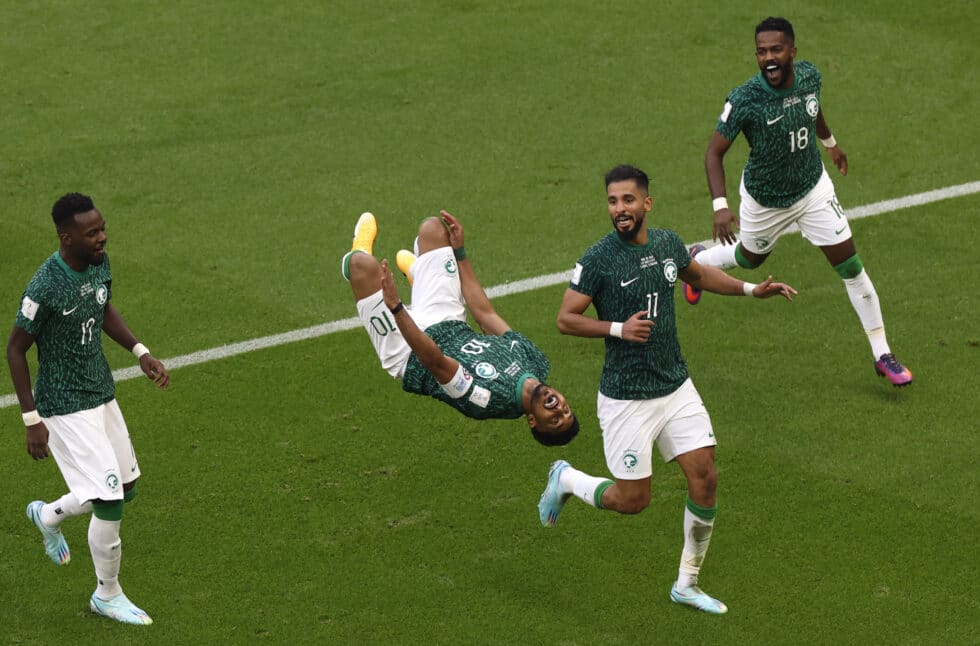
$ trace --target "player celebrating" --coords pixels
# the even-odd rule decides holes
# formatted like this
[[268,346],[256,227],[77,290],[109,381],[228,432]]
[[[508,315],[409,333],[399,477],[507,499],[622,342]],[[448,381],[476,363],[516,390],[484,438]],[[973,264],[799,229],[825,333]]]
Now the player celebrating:
[[[628,514],[640,513],[651,501],[652,451],[655,443],[665,462],[676,461],[688,481],[688,497],[684,514],[684,541],[678,577],[669,594],[672,600],[715,615],[727,612],[725,604],[704,593],[698,586],[699,571],[709,545],[715,517],[717,476],[714,459],[716,442],[709,416],[687,370],[676,332],[674,286],[678,277],[700,289],[726,295],[750,295],[763,299],[779,294],[790,300],[796,290],[769,277],[760,285],[749,284],[692,260],[680,238],[672,231],[646,227],[645,217],[652,207],[648,176],[641,170],[624,164],[606,174],[607,206],[614,230],[587,250],[575,267],[558,314],[557,326],[563,334],[605,338],[605,360],[600,382],[597,407],[607,465],[616,481],[591,476],[575,469],[563,459],[554,463],[539,503],[540,522],[553,527],[568,497],[573,495],[592,506]],[[598,318],[583,314],[592,304]]]
[[[750,269],[760,266],[772,251],[778,236],[795,222],[807,240],[819,247],[844,282],[849,297],[870,341],[877,375],[887,377],[894,386],[910,385],[913,375],[891,352],[886,336],[878,296],[856,250],[849,225],[815,143],[818,138],[843,176],[847,173],[847,157],[828,128],[820,102],[821,75],[810,62],[796,62],[795,34],[788,20],[769,17],[756,27],[756,59],[761,72],[729,94],[706,151],[705,168],[714,210],[713,238],[724,243],[709,249],[697,244],[690,250],[701,264],[728,269],[738,266]],[[726,201],[726,182],[723,159],[739,132],[743,132],[751,148],[740,186],[740,242],[731,229],[735,218]],[[696,304],[702,295],[695,286],[687,285],[684,292],[689,303]]]
[[[371,254],[378,227],[373,214],[363,213],[356,226],[352,250],[342,258],[342,275],[350,282],[360,317],[384,369],[394,378],[401,380],[404,391],[431,396],[452,406],[465,415],[477,419],[525,417],[535,439],[545,445],[566,445],[578,432],[579,424],[562,394],[544,383],[550,368],[547,358],[528,338],[515,331],[498,314],[479,283],[465,251],[463,229],[457,218],[443,210],[440,218],[430,217],[421,224],[414,254],[405,250],[398,252],[398,264],[413,285],[411,311],[401,301],[386,259],[380,262]],[[465,320],[467,306],[484,334],[475,333]]]
[[[118,580],[121,556],[120,524],[125,502],[133,500],[140,472],[126,425],[115,398],[114,381],[102,350],[101,331],[137,356],[142,371],[162,390],[170,384],[167,370],[137,339],[110,302],[112,278],[106,247],[105,221],[88,196],[69,192],[54,204],[52,215],[60,240],[60,248],[38,269],[25,291],[7,347],[7,359],[26,428],[27,451],[36,461],[53,455],[70,491],[54,502],[34,501],[27,506],[27,514],[43,536],[46,554],[57,564],[68,564],[71,554],[59,526],[66,518],[91,512],[88,539],[98,584],[90,599],[90,610],[126,624],[150,624],[152,619],[125,596]],[[31,389],[31,378],[26,357],[27,350],[36,342],[38,350],[38,368],[35,393]]]

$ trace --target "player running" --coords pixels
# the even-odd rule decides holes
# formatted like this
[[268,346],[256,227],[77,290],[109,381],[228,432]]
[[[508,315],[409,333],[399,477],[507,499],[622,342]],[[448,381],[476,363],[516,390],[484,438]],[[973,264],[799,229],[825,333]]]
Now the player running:
[[[774,248],[778,237],[793,224],[798,225],[804,238],[819,247],[844,282],[850,301],[864,328],[873,354],[875,371],[896,386],[908,386],[913,380],[912,372],[897,360],[887,341],[878,296],[856,250],[849,225],[816,145],[819,140],[842,175],[848,174],[847,157],[828,128],[820,101],[821,77],[816,67],[807,61],[796,62],[795,34],[788,20],[769,17],[756,27],[755,46],[759,73],[729,94],[710,140],[705,157],[705,168],[714,210],[713,238],[723,243],[708,249],[696,244],[690,251],[701,264],[726,269],[738,266],[752,270],[762,264]],[[723,158],[740,132],[744,135],[751,149],[740,184],[740,240],[731,229],[736,219],[727,203]],[[689,303],[696,304],[702,293],[693,285],[685,285],[685,296]]]

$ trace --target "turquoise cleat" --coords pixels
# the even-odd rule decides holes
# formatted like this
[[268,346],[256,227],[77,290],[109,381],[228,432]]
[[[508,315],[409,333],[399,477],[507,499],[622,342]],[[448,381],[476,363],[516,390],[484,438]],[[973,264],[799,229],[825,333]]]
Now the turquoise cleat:
[[26,512],[27,517],[32,521],[41,533],[44,540],[45,551],[48,556],[55,564],[60,565],[67,564],[70,560],[70,552],[63,534],[59,528],[52,529],[43,524],[40,517],[41,509],[45,503],[40,500],[32,501],[27,507]]
[[552,464],[549,471],[548,482],[546,487],[542,494],[538,505],[540,521],[545,527],[552,527],[556,524],[562,509],[570,494],[562,491],[559,482],[560,476],[563,471],[571,466],[566,460],[558,460]]
[[122,623],[137,625],[147,625],[152,624],[152,620],[146,612],[135,606],[123,592],[108,599],[102,599],[93,594],[90,600],[90,608],[92,612],[109,618]]
[[728,609],[726,605],[722,602],[709,596],[696,586],[687,587],[682,590],[678,590],[676,584],[671,588],[670,597],[673,602],[684,605],[687,605],[710,614],[722,614],[727,613]]

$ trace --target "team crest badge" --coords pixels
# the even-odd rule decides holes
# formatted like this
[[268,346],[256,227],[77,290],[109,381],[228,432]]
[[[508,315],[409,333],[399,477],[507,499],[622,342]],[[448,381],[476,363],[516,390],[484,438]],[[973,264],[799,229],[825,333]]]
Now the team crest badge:
[[113,472],[109,472],[106,476],[106,485],[108,486],[109,490],[113,492],[117,490],[119,486],[119,478],[117,474]]
[[625,467],[628,472],[634,472],[636,467],[638,463],[638,459],[635,453],[631,452],[626,452],[623,457],[623,463]]
[[105,285],[99,285],[96,291],[96,299],[99,305],[104,305],[108,298],[108,291]]
[[816,118],[819,111],[819,104],[815,94],[811,94],[806,97],[806,110],[809,116],[813,118]]
[[450,259],[445,262],[444,267],[447,273],[451,275],[456,273],[457,269],[455,260]]
[[676,282],[678,273],[677,267],[673,260],[668,260],[664,262],[663,269],[665,278],[672,284]]
[[494,379],[499,375],[494,365],[486,362],[479,362],[474,368],[477,375],[482,378],[487,379]]

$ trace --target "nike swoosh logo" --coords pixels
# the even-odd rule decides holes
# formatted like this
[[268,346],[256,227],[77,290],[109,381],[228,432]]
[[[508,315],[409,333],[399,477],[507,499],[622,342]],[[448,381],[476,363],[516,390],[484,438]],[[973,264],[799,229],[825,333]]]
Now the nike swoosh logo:
[[838,235],[844,231],[846,227],[842,227],[841,229],[835,231],[835,235]]
[[71,314],[77,310],[80,306],[81,305],[76,305],[76,307],[71,309],[72,310],[63,310],[63,316],[67,316]]
[[767,125],[772,125],[781,120],[785,115],[779,115],[779,116],[773,119],[767,119]]
[[518,341],[514,340],[512,340],[510,346],[510,350],[513,350]]
[[629,285],[637,280],[638,280],[639,276],[637,276],[632,279],[627,281],[622,281],[621,279],[621,287],[624,287]]

